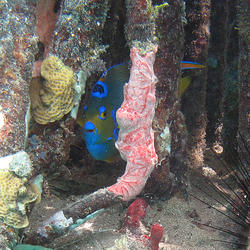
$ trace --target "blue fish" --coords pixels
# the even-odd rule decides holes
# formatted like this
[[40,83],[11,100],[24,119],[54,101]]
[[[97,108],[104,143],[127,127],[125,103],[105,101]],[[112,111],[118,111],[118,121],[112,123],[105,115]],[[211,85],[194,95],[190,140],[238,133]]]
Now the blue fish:
[[[118,124],[116,118],[116,112],[120,107],[123,101],[123,87],[129,80],[129,76],[130,74],[127,63],[124,63],[113,66],[103,73],[100,79],[92,87],[89,100],[87,104],[84,108],[83,116],[79,118],[77,122],[82,128],[82,135],[88,150],[92,157],[98,160],[102,160],[108,162],[115,160],[119,155],[118,151],[115,147],[115,142],[118,138],[119,130]],[[201,68],[205,66],[191,62],[184,61],[180,64],[182,69]],[[185,80],[185,86],[190,84]]]
[[98,160],[101,160],[109,162],[114,160],[119,154],[115,146],[115,142],[118,138],[119,129],[116,117],[116,112],[123,102],[123,86],[128,82],[130,74],[127,63],[116,65],[110,68],[102,74],[101,78],[95,83],[91,90],[90,97],[86,107],[84,107],[83,117],[77,120],[82,128],[82,135],[88,150],[92,157]]

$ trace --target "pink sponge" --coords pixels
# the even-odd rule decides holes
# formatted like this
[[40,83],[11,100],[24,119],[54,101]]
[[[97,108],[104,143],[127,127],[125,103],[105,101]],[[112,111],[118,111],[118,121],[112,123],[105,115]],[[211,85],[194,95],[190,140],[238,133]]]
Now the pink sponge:
[[130,55],[132,63],[129,82],[124,86],[124,100],[121,107],[116,114],[117,120],[120,128],[118,141],[115,143],[123,159],[127,161],[126,171],[123,176],[118,179],[116,184],[109,187],[108,190],[118,195],[122,195],[123,200],[129,200],[133,198],[141,192],[158,159],[154,146],[154,133],[152,129],[152,122],[155,111],[155,84],[157,81],[153,68],[157,47],[155,47],[154,51],[146,53],[146,56],[140,56],[138,48],[132,48]]

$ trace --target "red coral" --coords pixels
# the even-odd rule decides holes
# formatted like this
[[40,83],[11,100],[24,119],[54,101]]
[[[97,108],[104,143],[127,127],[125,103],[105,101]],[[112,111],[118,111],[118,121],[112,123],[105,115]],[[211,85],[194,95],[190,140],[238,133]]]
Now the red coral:
[[138,239],[142,240],[145,245],[145,246],[149,246],[152,250],[158,250],[160,241],[162,239],[164,230],[163,226],[159,224],[154,224],[151,229],[150,237],[146,235],[142,235],[142,231],[140,230],[141,222],[141,221],[146,215],[148,205],[146,201],[142,198],[138,198],[129,206],[126,214],[122,228],[122,230],[127,229]]
[[154,224],[151,229],[151,233],[149,239],[150,246],[152,250],[158,250],[159,248],[159,243],[163,236],[164,229],[162,225],[158,224]]
[[126,228],[133,231],[139,227],[140,225],[140,220],[144,218],[146,214],[146,209],[148,206],[147,202],[143,199],[142,198],[138,198],[129,206],[127,211],[122,229],[124,229]]

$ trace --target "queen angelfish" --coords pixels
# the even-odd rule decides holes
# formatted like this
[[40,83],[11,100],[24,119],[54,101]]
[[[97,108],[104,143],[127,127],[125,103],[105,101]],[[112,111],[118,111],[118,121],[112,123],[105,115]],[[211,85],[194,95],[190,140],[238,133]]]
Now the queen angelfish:
[[128,64],[123,64],[115,65],[102,74],[101,78],[96,82],[92,88],[90,97],[86,107],[84,107],[84,114],[83,119],[79,119],[78,122],[82,127],[82,134],[88,150],[92,157],[98,160],[108,161],[108,162],[113,160],[119,155],[117,150],[115,147],[115,142],[118,138],[119,128],[116,119],[116,112],[123,102],[123,86],[128,82],[130,73],[128,68]]
[[[120,107],[123,101],[123,87],[129,80],[129,76],[130,74],[127,62],[122,64],[116,65],[110,68],[102,74],[101,78],[96,82],[92,88],[89,100],[87,104],[84,108],[84,112],[83,117],[78,118],[78,122],[82,129],[82,135],[88,150],[92,157],[98,160],[101,160],[109,162],[114,160],[119,155],[118,151],[115,147],[115,142],[118,138],[119,129],[116,117],[116,112]],[[181,65],[181,69],[198,68],[202,68],[202,65],[195,63],[183,61]]]

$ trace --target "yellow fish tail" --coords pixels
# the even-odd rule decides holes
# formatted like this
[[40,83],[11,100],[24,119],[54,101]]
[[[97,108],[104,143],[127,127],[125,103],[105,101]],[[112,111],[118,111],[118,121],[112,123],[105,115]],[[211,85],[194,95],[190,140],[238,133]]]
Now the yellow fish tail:
[[189,76],[185,76],[187,77],[182,78],[180,84],[178,94],[178,98],[181,98],[183,94],[189,86],[191,82],[191,77]]

